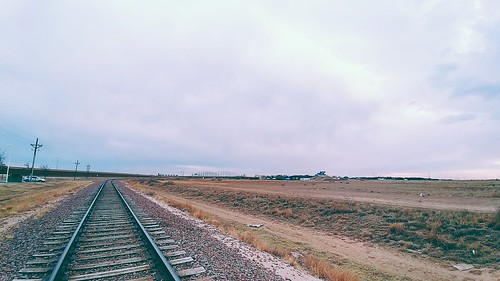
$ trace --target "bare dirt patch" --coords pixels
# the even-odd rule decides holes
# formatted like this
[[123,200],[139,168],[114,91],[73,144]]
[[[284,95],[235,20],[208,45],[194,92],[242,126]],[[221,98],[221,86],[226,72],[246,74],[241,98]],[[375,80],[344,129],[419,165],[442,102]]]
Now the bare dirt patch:
[[[498,231],[495,227],[495,215],[489,211],[483,213],[477,211],[494,210],[499,202],[499,198],[486,198],[498,192],[498,182],[483,182],[475,188],[472,182],[461,182],[454,188],[450,182],[440,185],[427,186],[421,183],[404,186],[404,182],[394,186],[384,187],[381,182],[320,183],[306,182],[186,181],[165,182],[152,181],[147,183],[150,189],[176,196],[177,200],[185,200],[217,215],[245,223],[262,223],[269,232],[309,246],[321,252],[333,253],[338,259],[349,261],[347,266],[362,268],[362,276],[367,276],[367,270],[382,271],[396,276],[418,280],[448,280],[469,278],[473,280],[496,280],[499,276],[496,262],[498,258]],[[426,207],[403,204],[402,198],[422,201],[433,196],[438,198]],[[452,265],[458,263],[470,263],[476,266],[475,271],[461,272],[453,269]],[[472,199],[480,203],[467,211],[453,203],[457,200],[462,203]],[[368,194],[376,194],[388,202],[380,203],[358,199],[368,197]],[[391,200],[398,202],[395,207],[389,207]],[[341,188],[354,187],[343,192]],[[356,200],[346,200],[353,196]]]

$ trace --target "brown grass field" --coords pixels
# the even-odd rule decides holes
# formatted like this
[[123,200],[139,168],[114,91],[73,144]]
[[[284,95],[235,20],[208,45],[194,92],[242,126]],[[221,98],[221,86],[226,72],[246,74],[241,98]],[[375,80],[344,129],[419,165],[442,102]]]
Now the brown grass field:
[[[355,180],[328,182],[298,181],[163,180],[149,180],[128,180],[128,185],[146,194],[185,210],[230,234],[260,249],[281,257],[293,265],[301,267],[326,280],[499,280],[500,218],[500,181],[359,181]],[[458,271],[451,266],[462,263],[474,265],[474,269],[467,271]],[[250,223],[261,223],[265,226],[261,228],[246,227]],[[304,257],[294,258],[291,252],[300,252]]]
[[54,206],[51,202],[59,200],[64,197],[68,196],[89,185],[93,181],[78,181],[55,179],[51,179],[44,183],[0,183],[0,241],[4,238],[5,230],[13,226],[18,222],[31,216],[40,216]]

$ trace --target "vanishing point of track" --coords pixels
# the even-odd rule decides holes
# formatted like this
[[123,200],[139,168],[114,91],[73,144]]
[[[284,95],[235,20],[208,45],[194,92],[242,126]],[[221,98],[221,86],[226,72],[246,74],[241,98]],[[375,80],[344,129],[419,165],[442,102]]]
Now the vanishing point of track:
[[78,209],[72,216],[55,229],[33,256],[24,269],[20,270],[15,280],[164,280],[181,280],[181,278],[199,274],[205,271],[203,267],[192,267],[193,258],[185,256],[185,251],[179,250],[175,242],[154,220],[139,212],[135,213],[132,206],[133,202],[128,203],[112,181],[108,180],[102,184],[87,210]]

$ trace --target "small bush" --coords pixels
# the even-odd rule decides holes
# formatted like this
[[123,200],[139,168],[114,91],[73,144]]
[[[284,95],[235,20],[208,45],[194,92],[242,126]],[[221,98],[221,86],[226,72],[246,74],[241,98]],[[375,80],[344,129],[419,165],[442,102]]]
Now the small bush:
[[493,221],[495,231],[496,230],[500,230],[500,206],[497,210],[495,217]]
[[240,240],[245,242],[251,245],[253,245],[260,250],[263,250],[265,247],[260,242],[254,234],[248,231],[242,231],[244,232],[234,230],[233,234],[232,232],[231,234],[236,237]]
[[435,230],[439,229],[442,225],[442,223],[438,221],[433,221],[428,223],[428,227],[432,229],[430,230]]
[[387,227],[389,231],[390,232],[395,234],[396,233],[401,233],[404,229],[404,224],[402,223],[392,223]]
[[312,218],[310,213],[301,213],[299,217],[298,216],[298,221],[299,223],[303,223],[307,222]]
[[347,271],[342,271],[332,267],[328,262],[318,259],[311,255],[305,255],[302,259],[304,266],[310,270],[313,274],[319,277],[327,280],[336,281],[358,281],[359,279],[358,275]]
[[457,244],[456,242],[452,241],[450,237],[445,235],[439,234],[433,229],[427,235],[427,240],[434,245],[440,247],[445,250],[450,250],[456,248]]
[[279,208],[274,208],[272,211],[272,213],[278,216],[280,216],[288,218],[293,216],[293,210],[289,208],[283,210]]
[[365,229],[363,229],[361,233],[361,237],[366,238],[371,238],[373,234],[371,230]]

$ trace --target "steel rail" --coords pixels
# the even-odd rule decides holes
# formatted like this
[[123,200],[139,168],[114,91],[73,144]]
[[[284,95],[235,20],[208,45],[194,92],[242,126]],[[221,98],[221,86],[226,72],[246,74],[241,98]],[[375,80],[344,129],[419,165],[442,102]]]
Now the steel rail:
[[115,185],[113,180],[110,182],[115,189],[122,201],[126,207],[127,212],[132,216],[136,224],[140,229],[140,235],[143,236],[149,251],[154,258],[158,270],[162,273],[164,280],[169,281],[180,281],[180,278],[175,270],[163,254],[149,234],[147,232],[145,228],[140,221],[129,205],[126,201],[121,193]]
[[89,215],[92,210],[94,206],[96,201],[105,185],[109,180],[102,183],[90,206],[87,210],[84,216],[75,230],[72,236],[61,255],[48,280],[48,281],[61,280],[66,265],[76,244],[77,239],[80,234],[84,224],[85,224],[88,219]]

